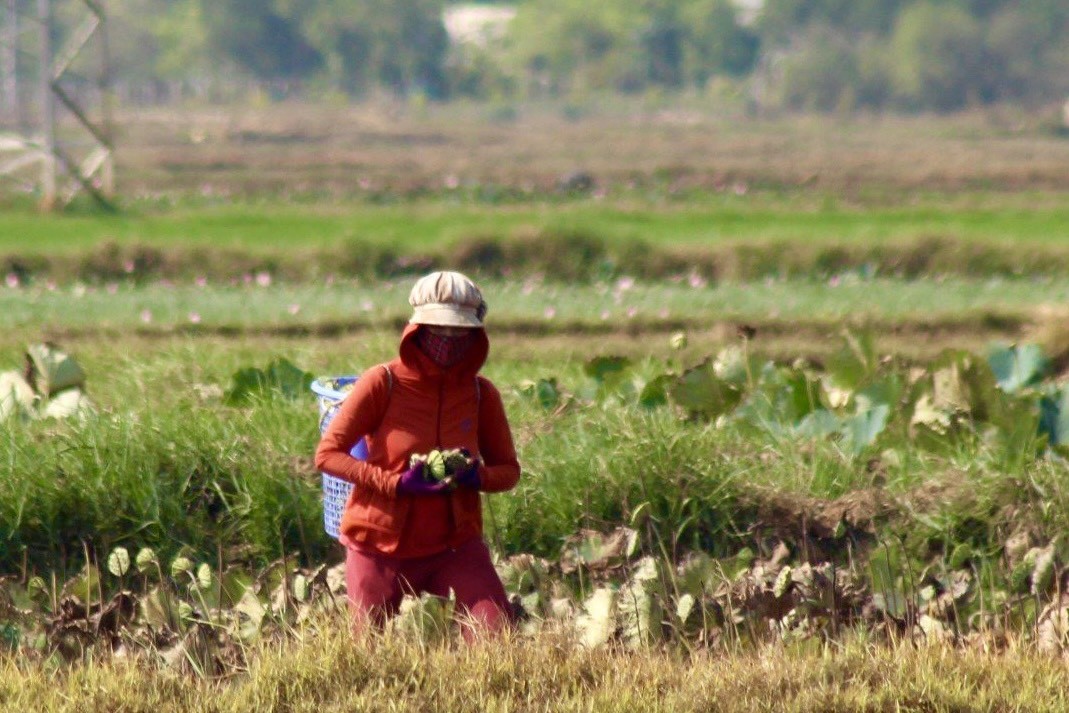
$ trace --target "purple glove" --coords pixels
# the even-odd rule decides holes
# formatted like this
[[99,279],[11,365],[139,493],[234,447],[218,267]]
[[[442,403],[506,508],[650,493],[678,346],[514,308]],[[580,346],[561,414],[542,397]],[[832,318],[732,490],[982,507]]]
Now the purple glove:
[[479,463],[473,463],[469,468],[454,475],[453,482],[457,487],[464,487],[476,490],[481,489],[481,480],[479,474]]
[[417,496],[438,494],[447,491],[448,485],[443,483],[428,482],[423,476],[424,463],[419,463],[402,473],[397,485],[397,494],[402,495],[412,495]]

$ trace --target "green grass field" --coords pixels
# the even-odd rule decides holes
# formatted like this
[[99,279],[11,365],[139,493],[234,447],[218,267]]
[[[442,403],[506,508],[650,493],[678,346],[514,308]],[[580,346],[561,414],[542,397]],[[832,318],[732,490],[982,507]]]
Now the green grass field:
[[[26,345],[53,339],[82,363],[92,411],[63,421],[14,416],[0,425],[0,707],[47,710],[594,710],[1062,710],[1069,635],[1066,454],[1069,431],[1069,216],[1056,166],[1069,143],[998,116],[861,121],[765,120],[746,125],[711,116],[676,124],[603,115],[575,123],[536,113],[508,124],[460,123],[468,108],[386,118],[362,111],[197,113],[185,117],[209,138],[183,134],[172,118],[149,114],[122,118],[130,145],[122,160],[132,192],[116,216],[78,205],[65,215],[42,217],[17,201],[0,212],[0,371],[21,369]],[[315,402],[308,389],[269,389],[239,404],[227,400],[237,371],[285,358],[314,377],[354,373],[393,356],[414,276],[463,252],[486,290],[493,352],[485,372],[502,391],[525,474],[515,491],[487,498],[487,533],[510,591],[529,613],[515,639],[467,649],[431,624],[434,603],[417,604],[381,641],[352,643],[327,569],[342,553],[322,530]],[[601,194],[561,195],[555,178],[577,167],[594,172]],[[111,555],[154,550],[135,566]]]
[[674,247],[712,247],[731,243],[800,241],[822,244],[879,244],[910,241],[931,236],[984,244],[1028,246],[1063,245],[1068,238],[1069,209],[1053,204],[1031,209],[1025,205],[1004,206],[1005,199],[993,199],[994,207],[924,205],[862,210],[851,206],[781,207],[763,199],[696,198],[666,205],[648,201],[601,204],[590,201],[492,206],[459,200],[455,203],[439,200],[401,205],[280,206],[272,202],[157,210],[134,206],[132,211],[114,216],[85,214],[46,218],[27,210],[0,213],[0,251],[17,254],[63,254],[89,250],[106,241],[162,247],[208,247],[277,254],[289,249],[296,251],[340,250],[358,241],[408,252],[422,252],[482,236],[510,237],[518,232],[544,230],[596,234],[609,240],[640,239],[652,245]]
[[[914,281],[860,278],[849,275],[829,280],[795,280],[734,284],[642,283],[627,278],[588,286],[564,285],[532,280],[526,283],[487,282],[484,290],[493,303],[492,326],[507,332],[525,328],[547,331],[636,329],[707,328],[721,322],[746,321],[758,324],[781,321],[799,324],[830,325],[840,323],[980,322],[986,315],[1000,315],[1023,323],[1069,303],[1069,279],[1013,279]],[[409,281],[399,280],[388,283],[336,282],[321,285],[225,286],[187,284],[75,286],[0,291],[0,328],[12,332],[112,329],[127,332],[201,328],[209,332],[229,328],[265,331],[306,328],[333,323],[354,328],[382,328],[407,319]]]

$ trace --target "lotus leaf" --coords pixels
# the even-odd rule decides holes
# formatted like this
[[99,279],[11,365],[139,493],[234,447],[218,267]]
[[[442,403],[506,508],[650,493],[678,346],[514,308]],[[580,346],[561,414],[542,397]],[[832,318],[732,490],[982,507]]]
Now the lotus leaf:
[[660,638],[662,607],[660,599],[656,594],[659,588],[660,574],[658,562],[654,558],[646,556],[639,561],[628,583],[619,591],[617,599],[617,608],[624,640],[631,646],[639,646],[648,644]]
[[1014,345],[1009,347],[999,347],[991,350],[988,356],[988,361],[1000,388],[1005,392],[1014,393],[1022,389],[1040,382],[1048,370],[1049,362],[1038,345]]
[[241,369],[233,374],[231,388],[224,394],[224,403],[231,405],[245,405],[253,399],[273,392],[289,398],[298,398],[306,394],[315,378],[311,374],[300,369],[284,358],[276,358],[264,369],[249,367]]
[[627,357],[617,356],[600,356],[587,361],[584,365],[584,373],[600,384],[610,386],[620,381],[626,371],[630,368],[631,362]]
[[0,373],[0,422],[16,415],[27,417],[33,414],[37,398],[33,390],[20,373],[16,371]]
[[851,393],[862,387],[876,371],[878,367],[878,358],[871,333],[865,332],[858,334],[848,331],[843,332],[844,346],[830,358],[827,367],[828,376],[833,385],[839,389]]
[[760,365],[753,360],[744,346],[731,346],[718,353],[713,363],[713,370],[716,376],[736,388],[743,389],[757,377],[760,371]]
[[851,417],[844,421],[842,429],[843,443],[849,453],[855,455],[861,453],[864,449],[873,444],[886,427],[891,408],[886,404],[881,404],[869,410]]
[[85,374],[74,359],[53,344],[46,343],[28,346],[27,351],[28,360],[31,366],[38,393],[48,398],[65,389],[84,386]]
[[1046,434],[1049,443],[1054,446],[1064,446],[1069,445],[1069,383],[1043,397],[1040,404],[1041,412],[1039,427],[1041,433]]
[[92,565],[86,565],[81,572],[67,581],[63,588],[64,594],[75,597],[87,606],[93,603],[99,603],[102,585],[100,573],[97,567]]
[[713,419],[732,410],[741,401],[742,393],[738,387],[717,376],[711,363],[706,362],[683,373],[671,387],[669,392],[674,402],[691,414]]
[[593,648],[604,645],[612,638],[616,628],[616,613],[617,591],[610,587],[601,587],[594,591],[583,604],[583,610],[576,620],[576,625],[580,635],[580,640],[585,647]]
[[88,397],[79,388],[68,388],[52,397],[47,403],[42,413],[43,418],[63,419],[73,417],[85,417],[93,410]]
[[128,550],[123,547],[116,547],[110,554],[108,558],[107,565],[109,572],[116,577],[122,577],[129,571],[131,562]]
[[647,408],[653,408],[667,404],[668,400],[669,389],[675,377],[673,374],[662,374],[655,377],[646,383],[641,390],[639,396],[639,402],[642,407]]
[[562,397],[562,393],[556,378],[551,378],[547,379],[543,378],[536,381],[525,381],[520,386],[520,391],[526,395],[533,398],[543,408],[549,410],[555,408],[560,404]]
[[843,426],[842,419],[834,413],[825,409],[819,409],[805,416],[795,428],[795,432],[799,437],[812,439],[823,438],[840,431]]

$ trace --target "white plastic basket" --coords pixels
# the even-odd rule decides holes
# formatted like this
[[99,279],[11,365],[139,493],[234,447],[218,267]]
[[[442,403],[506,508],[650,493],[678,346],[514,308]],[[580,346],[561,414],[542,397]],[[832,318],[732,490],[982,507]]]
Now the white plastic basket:
[[[350,482],[321,472],[322,480],[324,529],[333,539],[338,539],[340,522],[353,486]],[[357,376],[343,376],[318,379],[312,383],[311,388],[316,395],[319,408],[319,421],[321,434],[326,430],[349,391],[343,390],[357,380]],[[368,453],[364,439],[360,439],[351,450],[351,455],[360,460],[366,460]]]

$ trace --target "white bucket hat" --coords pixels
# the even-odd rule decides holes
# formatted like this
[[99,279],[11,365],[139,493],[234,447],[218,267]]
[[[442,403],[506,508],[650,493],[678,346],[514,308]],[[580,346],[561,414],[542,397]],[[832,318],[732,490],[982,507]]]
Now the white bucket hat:
[[409,296],[409,303],[415,309],[409,323],[444,326],[463,327],[482,327],[487,306],[481,292],[474,282],[460,272],[438,271],[420,278],[413,287]]

